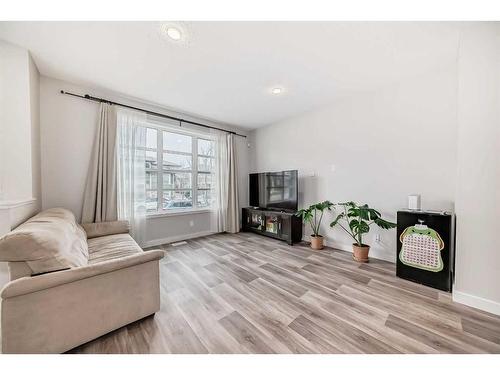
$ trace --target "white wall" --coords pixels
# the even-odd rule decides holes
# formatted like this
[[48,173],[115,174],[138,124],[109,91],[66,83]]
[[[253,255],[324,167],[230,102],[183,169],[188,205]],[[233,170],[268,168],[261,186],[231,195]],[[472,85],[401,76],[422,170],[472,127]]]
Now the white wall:
[[27,50],[18,47],[5,42],[0,41],[0,101],[0,235],[8,231],[36,212],[40,205],[40,161],[39,128],[39,73]]
[[[6,233],[39,211],[41,194],[39,123],[39,73],[27,50],[18,47],[0,40],[0,209],[0,236]],[[0,286],[8,279],[7,263],[0,262]]]
[[454,300],[500,314],[500,253],[498,245],[498,235],[500,203],[500,27],[497,23],[467,25],[462,32],[459,60],[458,131],[458,166],[456,200],[457,224],[456,279]]
[[[453,209],[456,166],[456,113],[457,73],[455,64],[439,70],[375,92],[359,94],[332,104],[325,108],[254,131],[252,135],[252,170],[257,172],[290,169],[299,169],[299,206],[303,207],[318,201],[328,199],[334,202],[352,200],[370,205],[380,210],[387,219],[395,221],[397,209],[406,207],[408,193],[420,193],[423,198],[423,207],[427,209]],[[396,231],[383,231],[373,228],[363,241],[372,245],[371,256],[386,259],[394,262],[396,257]],[[345,249],[351,249],[352,240],[338,229],[329,229],[330,216],[324,222],[322,232],[330,245]],[[376,243],[373,236],[379,232],[383,241]],[[306,233],[311,234],[308,227]]]
[[[97,122],[98,104],[96,103],[60,94],[60,90],[103,97],[171,115],[180,115],[153,105],[128,98],[124,98],[113,92],[80,86],[42,76],[40,85],[41,101],[41,135],[43,208],[61,206],[72,210],[80,219],[85,181]],[[148,219],[146,241],[150,244],[190,237],[194,235],[207,233],[210,229],[209,222],[209,214],[194,214]],[[247,202],[248,151],[247,143],[244,138],[237,137],[237,146],[239,170],[240,200],[242,204]],[[210,124],[210,122],[183,115],[182,117]],[[229,127],[219,124],[213,124],[220,127]],[[236,128],[240,134],[245,131]]]
[[27,51],[23,49],[4,42],[0,41],[0,51],[1,57],[0,61],[1,103],[1,143],[2,176],[0,188],[1,199],[23,199],[31,195],[31,151],[30,132],[31,134],[29,71],[29,56]]
[[0,84],[2,88],[0,95],[1,114],[0,129],[1,139],[0,156],[2,161],[0,183],[0,199],[7,200],[17,200],[35,196],[34,192],[38,191],[37,182],[33,178],[33,174],[39,176],[37,165],[39,161],[38,153],[38,124],[39,112],[38,98],[39,94],[38,85],[39,76],[38,71],[27,50],[12,45],[0,40]]

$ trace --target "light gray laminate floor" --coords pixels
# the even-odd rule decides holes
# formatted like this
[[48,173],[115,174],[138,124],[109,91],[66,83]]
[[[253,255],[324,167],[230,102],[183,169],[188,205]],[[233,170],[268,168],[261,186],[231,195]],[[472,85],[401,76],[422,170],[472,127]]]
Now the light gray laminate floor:
[[160,264],[161,284],[161,309],[156,315],[131,324],[75,349],[70,353],[480,353],[485,352],[500,353],[500,317],[451,302],[450,294],[396,278],[394,264],[373,259],[367,264],[360,264],[353,261],[350,253],[329,248],[321,251],[313,251],[305,244],[289,246],[285,243],[248,233],[234,235],[220,234],[187,241],[186,245],[174,247],[168,245],[160,246],[168,252]]

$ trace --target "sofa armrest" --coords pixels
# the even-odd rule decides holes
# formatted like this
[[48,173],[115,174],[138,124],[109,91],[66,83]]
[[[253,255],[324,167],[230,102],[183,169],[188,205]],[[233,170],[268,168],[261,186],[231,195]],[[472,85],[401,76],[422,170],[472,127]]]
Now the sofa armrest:
[[105,261],[95,264],[44,274],[37,276],[19,278],[6,284],[0,292],[0,298],[6,299],[47,289],[99,275],[119,270],[125,268],[152,261],[157,261],[163,258],[165,254],[163,250],[151,250],[121,258]]
[[83,223],[81,224],[87,234],[87,238],[92,238],[104,236],[108,235],[128,233],[130,228],[128,220],[120,220],[118,221],[112,221],[93,223]]

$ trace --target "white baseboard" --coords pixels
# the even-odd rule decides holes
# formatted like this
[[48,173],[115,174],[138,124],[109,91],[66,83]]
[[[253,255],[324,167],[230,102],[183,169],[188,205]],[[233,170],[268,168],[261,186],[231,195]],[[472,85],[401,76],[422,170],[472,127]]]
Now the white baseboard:
[[453,301],[488,312],[493,314],[500,315],[500,302],[498,302],[480,297],[463,292],[455,290],[452,293]]
[[[377,251],[377,249],[372,247],[370,250],[369,256],[372,258],[378,259],[390,262],[395,264],[395,255],[391,255],[383,252]],[[326,246],[345,251],[352,253],[352,244],[340,242],[325,238],[325,244]],[[309,236],[303,236],[303,241],[310,242]]]
[[[382,252],[377,249],[371,246],[369,254],[369,257],[386,261],[393,263],[395,263],[395,256]],[[352,248],[352,244],[341,243],[336,241],[334,241],[327,239],[325,242],[326,245],[333,248],[339,249],[344,251],[353,252]]]
[[199,232],[179,235],[167,237],[146,241],[143,246],[144,248],[177,242],[195,238],[200,237],[206,236],[212,234],[214,234],[214,232],[208,231],[201,231],[203,232]]

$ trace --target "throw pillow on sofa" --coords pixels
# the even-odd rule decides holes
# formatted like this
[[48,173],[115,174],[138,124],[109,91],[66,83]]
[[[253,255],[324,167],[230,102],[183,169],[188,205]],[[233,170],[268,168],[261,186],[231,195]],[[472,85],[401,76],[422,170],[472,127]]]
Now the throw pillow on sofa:
[[86,265],[88,261],[88,249],[85,231],[77,224],[74,215],[68,210],[61,208],[53,208],[41,212],[28,220],[0,239],[0,261],[17,262],[25,262],[32,271],[32,275]]

